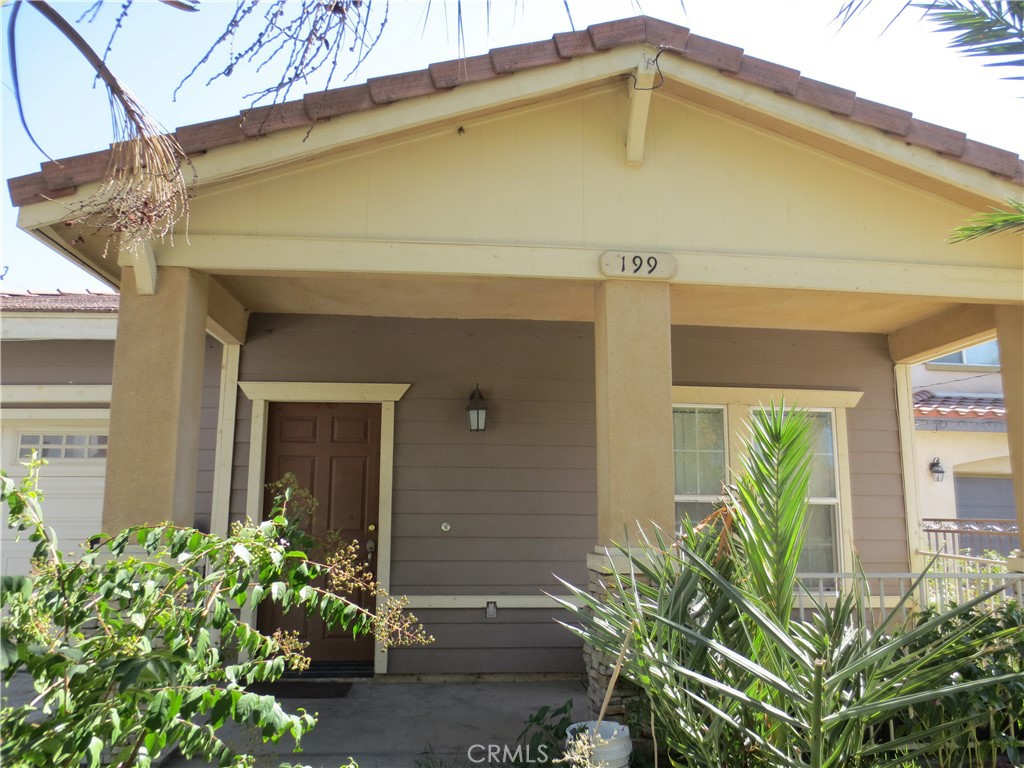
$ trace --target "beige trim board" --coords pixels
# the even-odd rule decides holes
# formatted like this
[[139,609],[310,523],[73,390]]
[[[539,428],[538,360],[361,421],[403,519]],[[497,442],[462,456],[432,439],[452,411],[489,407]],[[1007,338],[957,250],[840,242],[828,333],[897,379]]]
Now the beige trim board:
[[0,389],[0,403],[87,403],[110,404],[112,387],[108,385],[57,385],[41,384],[39,385],[3,385]]
[[[185,267],[219,274],[284,271],[305,272],[537,278],[600,281],[606,279],[600,272],[600,257],[607,251],[623,250],[622,244],[607,243],[604,247],[545,246],[504,243],[379,240],[289,236],[258,236],[203,234],[191,234],[187,243],[155,244],[159,266]],[[1019,302],[1019,286],[1024,277],[1021,269],[821,258],[750,253],[670,252],[678,267],[670,283],[873,293],[932,297],[965,302]]]
[[[267,407],[270,402],[380,403],[381,407],[381,426],[378,523],[377,580],[385,592],[389,591],[392,527],[392,499],[394,456],[394,404],[409,390],[410,384],[291,382],[238,382],[243,392],[253,403],[252,409],[246,511],[247,519],[251,522],[262,520],[263,490],[267,443]],[[388,650],[377,640],[373,660],[375,674],[387,674]],[[243,618],[250,624],[255,620],[249,607]],[[377,609],[381,609],[387,597],[378,594]]]
[[117,313],[31,313],[3,312],[3,320],[0,324],[0,337],[5,341],[61,340],[112,341],[116,338]]
[[5,427],[16,422],[40,422],[58,425],[69,421],[82,422],[79,427],[107,425],[109,421],[110,413],[109,408],[68,409],[54,408],[1,408],[0,413],[0,419]]
[[779,403],[784,399],[787,405],[791,407],[824,408],[854,408],[863,396],[863,392],[850,390],[822,390],[787,388],[783,389],[728,387],[673,386],[673,399],[676,404],[755,405],[761,404],[765,405],[771,402]]
[[908,539],[908,562],[912,572],[921,572],[926,562],[920,553],[922,511],[919,496],[916,446],[914,438],[915,420],[913,401],[913,390],[910,365],[896,363],[894,371],[901,465],[905,505],[905,515]]
[[582,604],[579,599],[571,595],[415,595],[406,597],[409,609],[474,609],[485,610],[488,602],[494,602],[498,610],[507,609],[543,609],[560,607],[559,600],[576,605]]
[[370,403],[397,402],[409,388],[411,384],[284,382],[248,382],[239,382],[239,386],[247,397],[253,401],[300,402]]
[[240,345],[224,345],[222,355],[218,412],[218,421],[215,454],[211,514],[211,532],[217,535],[224,536],[228,535],[230,524],[230,502],[231,480],[234,452],[234,431],[236,418],[240,351]]

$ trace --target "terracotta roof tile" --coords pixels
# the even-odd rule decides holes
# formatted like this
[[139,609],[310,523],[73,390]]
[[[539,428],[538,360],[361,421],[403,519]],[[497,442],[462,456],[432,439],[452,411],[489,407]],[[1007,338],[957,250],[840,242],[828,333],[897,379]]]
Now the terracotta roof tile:
[[1004,176],[1014,176],[1019,170],[1021,162],[1015,153],[975,141],[967,138],[964,153],[959,157],[962,161]]
[[906,139],[909,143],[918,145],[938,152],[960,158],[966,150],[966,134],[936,124],[913,118]]
[[1004,398],[986,395],[960,394],[937,394],[928,389],[914,393],[914,409],[916,414],[921,416],[966,419],[1006,419],[1006,410]]
[[683,55],[687,59],[731,73],[736,73],[740,72],[744,49],[690,33],[686,39]]
[[850,118],[855,121],[877,128],[884,131],[902,136],[907,135],[912,119],[912,114],[907,111],[858,97],[854,102]]
[[739,70],[736,74],[737,78],[751,84],[770,89],[778,93],[791,96],[795,95],[800,78],[800,71],[748,55],[744,55]]
[[490,79],[496,75],[491,55],[481,55],[431,64],[428,69],[435,88],[439,90],[447,90],[462,84]]
[[74,187],[80,184],[95,181],[108,173],[111,160],[110,149],[106,149],[61,160],[44,162],[41,166],[42,175],[47,187],[53,189],[69,187]]
[[681,54],[686,48],[687,41],[690,35],[689,29],[654,18],[648,17],[645,24],[646,31],[645,42],[649,45],[670,50]]
[[368,84],[357,85],[304,95],[303,101],[307,114],[318,119],[325,119],[337,116],[371,109],[376,106],[371,98]]
[[494,71],[500,74],[506,74],[534,67],[557,63],[562,60],[553,39],[533,43],[529,43],[492,49],[490,53]]
[[[692,34],[687,28],[643,16],[592,25],[584,30],[555,34],[552,39],[495,49],[488,54],[457,61],[438,62],[423,70],[370,79],[367,83],[305,95],[302,99],[250,110],[241,117],[234,116],[177,128],[175,136],[185,153],[193,156],[218,147],[234,144],[276,131],[308,126],[315,121],[355,113],[398,101],[449,90],[462,84],[482,81],[534,67],[543,66],[621,46],[643,43],[734,75],[741,80],[791,97],[858,122],[902,137],[905,142],[942,153],[969,165],[1018,181],[1024,181],[1024,164],[1015,153],[968,140],[964,133],[912,118],[909,112],[855,97],[855,92],[800,76],[797,70],[745,55],[740,48]],[[108,170],[109,149],[43,164],[41,171],[7,181],[13,204],[23,206],[74,194],[78,185],[101,180]]]
[[58,291],[54,293],[31,292],[23,293],[0,293],[0,310],[7,312],[94,312],[113,313],[118,311],[119,296],[115,293],[97,293],[91,292],[79,293]]
[[825,109],[837,114],[848,116],[852,114],[856,98],[855,92],[813,79],[801,76],[794,95],[797,100]]
[[587,28],[596,50],[605,50],[626,45],[646,42],[646,18],[642,16],[629,18],[595,24]]
[[374,78],[370,78],[367,82],[371,98],[375,104],[380,105],[388,104],[398,101],[434,93],[435,89],[428,70],[416,71]]
[[275,105],[255,108],[240,113],[240,123],[243,133],[250,138],[292,128],[311,125],[312,120],[306,110],[304,101],[293,101]]
[[552,37],[561,58],[573,58],[592,54],[598,51],[588,30],[561,33],[557,33]]
[[225,118],[194,124],[177,128],[175,132],[175,136],[182,150],[187,154],[200,153],[216,147],[240,143],[247,138],[241,127],[241,120],[237,115]]

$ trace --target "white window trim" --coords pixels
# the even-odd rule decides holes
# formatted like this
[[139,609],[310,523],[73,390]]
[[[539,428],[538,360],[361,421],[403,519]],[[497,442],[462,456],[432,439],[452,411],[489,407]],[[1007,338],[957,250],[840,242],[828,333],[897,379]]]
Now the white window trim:
[[[381,407],[377,572],[377,582],[386,592],[390,590],[392,503],[394,452],[395,403],[409,390],[410,384],[289,382],[238,382],[238,386],[253,403],[252,407],[246,512],[250,522],[262,520],[267,440],[267,411],[269,402],[378,403]],[[375,644],[373,663],[375,674],[387,674],[388,652],[379,639]],[[251,624],[256,620],[248,603],[245,621]],[[385,598],[378,596],[376,609],[381,610]]]
[[834,413],[834,435],[836,455],[839,508],[836,544],[839,572],[850,572],[854,567],[853,513],[846,409],[856,407],[863,395],[863,391],[843,390],[781,389],[729,387],[672,386],[673,407],[692,405],[725,405],[726,411],[728,461],[727,472],[729,477],[742,466],[742,441],[737,439],[741,425],[749,421],[749,408],[784,402],[787,407],[799,407],[818,410],[829,409]]

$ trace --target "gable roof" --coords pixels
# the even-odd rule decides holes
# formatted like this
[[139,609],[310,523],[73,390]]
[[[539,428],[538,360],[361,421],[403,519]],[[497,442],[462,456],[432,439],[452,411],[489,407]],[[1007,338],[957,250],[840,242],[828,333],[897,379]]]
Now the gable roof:
[[929,390],[922,390],[913,395],[915,415],[936,418],[986,419],[1006,419],[1006,410],[1004,398],[998,396],[959,394],[937,394]]
[[[802,76],[799,71],[745,54],[741,48],[690,33],[687,28],[644,16],[637,17],[592,25],[585,30],[560,33],[546,40],[493,49],[488,54],[431,64],[427,69],[369,79],[366,83],[309,94],[300,99],[243,111],[239,115],[177,128],[173,133],[183,151],[191,157],[218,147],[241,143],[284,130],[305,127],[336,117],[377,109],[389,104],[448,91],[460,85],[496,79],[525,70],[555,64],[630,45],[645,44],[717,70],[745,82],[903,139],[904,143],[926,148],[963,164],[1018,182],[1024,181],[1024,164],[1016,153],[968,139],[964,133],[918,119],[907,111],[858,97],[853,91]],[[42,164],[40,172],[10,179],[8,184],[13,204],[23,206],[76,194],[80,185],[98,181],[106,176],[111,156],[109,149]]]
[[18,293],[0,293],[0,309],[4,312],[31,312],[64,313],[82,312],[97,313],[117,313],[119,305],[119,295],[115,293],[100,293],[89,291],[83,293],[58,291],[51,293],[34,292]]

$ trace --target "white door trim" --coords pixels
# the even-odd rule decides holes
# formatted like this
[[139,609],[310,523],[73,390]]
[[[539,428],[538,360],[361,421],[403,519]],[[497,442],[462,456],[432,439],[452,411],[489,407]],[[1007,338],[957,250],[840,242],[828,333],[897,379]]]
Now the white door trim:
[[[290,382],[239,382],[238,386],[253,403],[251,427],[246,513],[250,522],[262,520],[264,472],[267,444],[267,404],[273,402],[379,403],[381,407],[381,420],[377,568],[377,581],[386,594],[390,589],[390,581],[394,452],[395,403],[404,395],[411,385],[403,384]],[[385,674],[387,670],[387,650],[378,640],[375,644],[374,674]],[[382,609],[385,598],[379,595],[377,599],[377,610]],[[248,620],[251,624],[254,619],[250,609]]]

